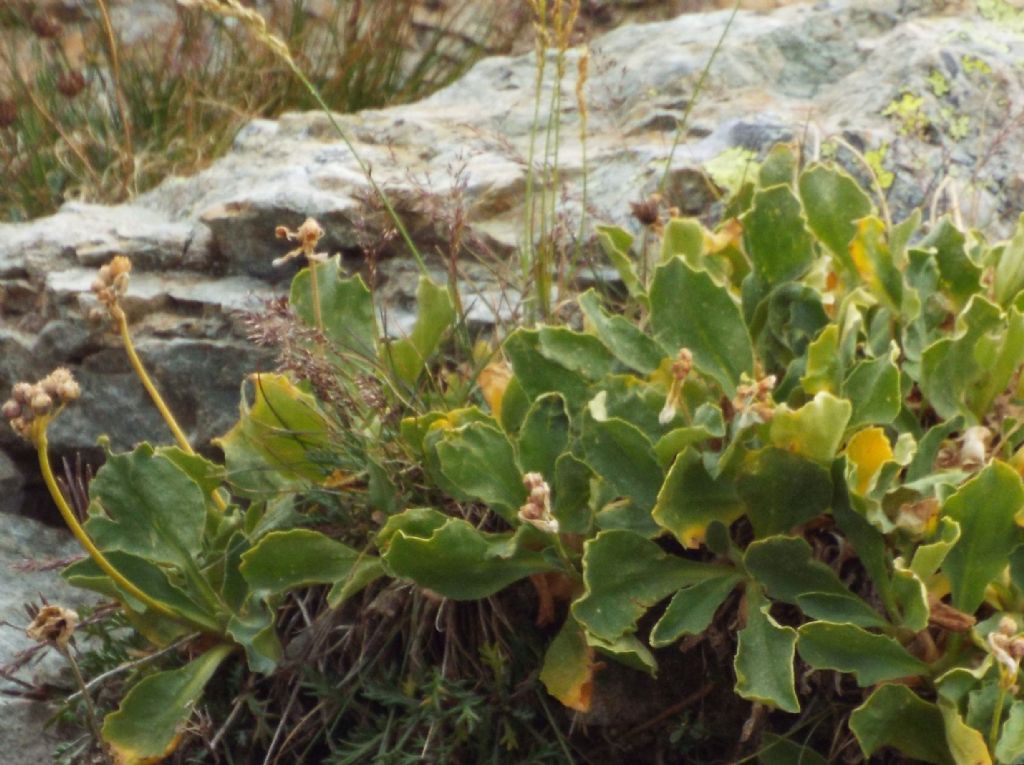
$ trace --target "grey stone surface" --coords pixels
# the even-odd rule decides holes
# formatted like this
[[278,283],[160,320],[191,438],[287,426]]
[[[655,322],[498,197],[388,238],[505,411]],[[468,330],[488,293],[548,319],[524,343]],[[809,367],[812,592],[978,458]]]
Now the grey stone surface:
[[[10,624],[0,624],[0,667],[6,666],[22,652],[34,645],[22,629],[29,621],[23,607],[26,602],[38,603],[41,596],[51,603],[76,608],[88,601],[89,596],[64,584],[56,571],[26,571],[26,563],[35,565],[77,554],[78,550],[69,534],[29,519],[6,513],[0,513],[0,622]],[[45,704],[0,692],[0,759],[7,765],[37,765],[51,761],[51,754],[61,738],[57,732],[43,729],[53,710]],[[48,686],[70,687],[70,677],[66,674],[63,660],[54,652],[46,652],[16,673],[22,681]],[[18,691],[20,687],[0,676],[0,690]]]
[[[1023,22],[989,21],[959,3],[889,0],[827,0],[821,3],[738,13],[673,156],[676,123],[686,110],[703,67],[731,14],[727,11],[696,13],[652,24],[628,24],[592,41],[586,95],[589,117],[586,145],[589,220],[637,227],[628,205],[655,190],[671,154],[667,201],[686,213],[715,220],[723,191],[709,177],[708,168],[738,148],[759,155],[777,140],[802,140],[807,159],[831,152],[860,173],[857,162],[835,139],[881,157],[896,179],[885,195],[894,218],[941,195],[939,209],[954,197],[967,224],[984,227],[993,237],[1008,233],[1020,212],[1024,173]],[[58,452],[89,447],[102,432],[120,449],[142,438],[166,436],[109,332],[84,320],[92,299],[84,296],[92,269],[115,253],[127,253],[136,264],[128,305],[140,350],[198,445],[225,429],[234,416],[239,384],[245,373],[272,363],[246,341],[236,311],[283,291],[295,268],[275,269],[270,263],[286,249],[273,230],[315,215],[329,232],[323,248],[345,253],[349,267],[367,269],[363,253],[369,250],[388,329],[398,334],[412,322],[416,271],[351,154],[322,113],[298,113],[252,123],[239,133],[229,154],[192,178],[174,178],[123,206],[69,204],[51,218],[0,228],[0,392],[18,378],[38,378],[60,363],[71,365],[84,382],[83,401],[59,419],[52,438]],[[530,55],[486,58],[453,85],[415,104],[336,117],[399,210],[439,278],[443,278],[453,222],[462,222],[459,265],[472,321],[484,323],[516,316],[516,294],[494,276],[513,262],[524,239],[523,216],[534,108],[535,59]],[[584,167],[575,89],[576,65],[584,50],[572,49],[562,86],[557,217],[565,233],[577,231]],[[21,460],[25,450],[4,432],[0,445]],[[552,61],[540,103],[550,103]]]

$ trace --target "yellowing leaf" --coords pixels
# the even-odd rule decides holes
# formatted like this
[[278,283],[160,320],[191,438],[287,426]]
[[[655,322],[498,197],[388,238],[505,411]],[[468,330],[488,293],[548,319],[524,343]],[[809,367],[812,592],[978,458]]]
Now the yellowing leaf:
[[846,452],[849,462],[855,467],[857,481],[855,489],[856,493],[862,495],[866,494],[882,466],[893,459],[893,451],[883,429],[879,427],[869,427],[860,431],[851,438],[847,446]]
[[842,399],[822,390],[809,402],[795,412],[784,405],[776,411],[770,427],[770,440],[774,446],[821,463],[830,463],[837,451],[852,411],[852,405],[848,400]]
[[501,407],[505,392],[512,375],[511,369],[505,361],[497,361],[489,364],[480,371],[477,378],[477,382],[486,401],[495,419],[501,420]]
[[585,713],[590,710],[593,690],[593,679],[595,671],[595,651],[588,644],[583,630],[573,618],[569,617],[559,633],[551,643],[546,653],[540,679],[549,693],[568,708]]

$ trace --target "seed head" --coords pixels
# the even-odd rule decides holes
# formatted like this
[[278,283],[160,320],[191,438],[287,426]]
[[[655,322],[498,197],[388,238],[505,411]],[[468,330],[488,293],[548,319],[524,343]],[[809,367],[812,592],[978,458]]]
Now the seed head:
[[660,210],[661,196],[655,192],[645,199],[638,202],[631,202],[630,205],[633,217],[644,226],[652,226],[658,223],[660,218]]
[[120,299],[127,293],[131,263],[130,259],[120,254],[98,270],[97,277],[92,283],[91,288],[100,303],[106,308],[108,313],[116,319],[122,311],[119,304]]
[[45,391],[39,391],[33,398],[31,404],[31,408],[34,415],[39,416],[43,416],[47,414],[52,410],[53,404],[53,400]]
[[18,112],[18,108],[17,104],[14,100],[7,98],[2,98],[0,101],[0,129],[8,128],[14,125],[17,120]]
[[297,247],[273,261],[273,265],[280,266],[303,254],[309,262],[325,260],[326,255],[315,251],[320,239],[324,236],[325,232],[316,220],[309,216],[300,226],[297,230],[291,230],[284,226],[277,226],[274,231],[277,238],[286,239],[298,243]]
[[529,493],[527,502],[519,509],[518,516],[520,520],[548,533],[559,533],[559,524],[552,514],[550,504],[550,488],[540,473],[531,472],[524,475],[523,482]]
[[46,605],[39,610],[30,626],[25,630],[28,637],[41,643],[47,643],[57,646],[60,650],[65,650],[79,622],[79,615],[73,610],[54,605]]
[[11,420],[21,416],[21,404],[11,398],[3,404],[2,413],[5,419]]
[[63,73],[58,79],[56,85],[57,90],[65,97],[69,99],[73,99],[77,96],[85,89],[86,83],[85,77],[80,70],[75,69]]
[[63,30],[59,21],[51,14],[42,13],[33,16],[30,22],[31,29],[40,39],[52,39],[60,36]]

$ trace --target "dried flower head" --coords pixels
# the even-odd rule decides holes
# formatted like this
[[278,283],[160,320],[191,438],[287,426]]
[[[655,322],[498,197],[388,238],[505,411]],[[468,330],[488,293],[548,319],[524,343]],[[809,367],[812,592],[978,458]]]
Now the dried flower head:
[[33,32],[41,39],[53,39],[59,37],[64,29],[55,16],[48,13],[40,13],[33,16],[30,22],[30,26]]
[[770,422],[773,417],[775,408],[772,393],[777,381],[775,375],[766,375],[751,382],[744,374],[741,382],[737,387],[736,394],[731,402],[737,414],[743,417],[751,417],[761,422]]
[[552,516],[550,502],[550,488],[541,474],[532,472],[524,475],[523,482],[529,493],[527,501],[519,510],[518,516],[520,520],[548,533],[559,533],[559,522]]
[[73,610],[55,605],[44,605],[36,614],[34,620],[26,630],[28,637],[39,642],[54,645],[62,651],[66,649],[79,622],[79,615]]
[[14,100],[7,98],[2,98],[0,101],[0,129],[8,128],[14,125],[17,120],[18,112],[18,108],[17,104]]
[[672,366],[672,381],[666,399],[665,404],[659,415],[659,421],[660,425],[666,425],[674,419],[678,408],[686,406],[683,397],[683,386],[693,367],[693,359],[692,352],[686,348],[681,348]]
[[970,469],[979,468],[984,465],[987,460],[987,452],[993,438],[992,432],[986,426],[978,425],[968,428],[963,434],[960,445],[959,462],[962,467]]
[[66,98],[71,99],[79,95],[84,89],[86,85],[86,81],[82,72],[76,69],[72,69],[61,74],[56,83],[57,90]]
[[69,370],[65,368],[58,368],[36,383],[18,382],[13,386],[11,398],[4,403],[2,409],[3,416],[9,421],[13,430],[21,436],[29,440],[33,440],[32,430],[37,420],[54,414],[55,405],[61,407],[78,399],[80,395],[80,388]]
[[633,217],[643,226],[654,226],[660,221],[660,207],[662,199],[660,194],[654,193],[645,199],[638,202],[631,202],[630,205]]
[[131,262],[128,257],[121,255],[113,258],[110,262],[99,269],[97,276],[91,286],[91,290],[110,315],[116,320],[123,317],[123,311],[120,306],[120,299],[126,294],[131,270]]
[[324,236],[325,232],[315,219],[310,217],[305,220],[296,231],[291,230],[284,226],[277,226],[275,230],[276,237],[299,243],[297,247],[273,261],[273,265],[280,266],[303,254],[309,262],[325,260],[326,255],[315,251],[320,240]]

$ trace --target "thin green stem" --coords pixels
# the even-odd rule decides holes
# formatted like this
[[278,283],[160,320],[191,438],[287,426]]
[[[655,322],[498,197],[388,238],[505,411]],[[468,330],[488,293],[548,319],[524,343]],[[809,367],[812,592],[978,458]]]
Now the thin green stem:
[[206,632],[210,631],[212,625],[195,623],[145,593],[130,581],[115,568],[89,537],[65,499],[56,481],[48,456],[47,427],[50,417],[42,417],[35,421],[33,428],[33,441],[36,446],[37,454],[44,481],[65,523],[76,539],[102,571],[122,590],[154,611],[175,621]]
[[1007,685],[1000,677],[999,692],[996,704],[993,711],[993,717],[991,727],[989,733],[989,747],[990,751],[994,752],[999,738],[999,732],[1002,720],[1002,712],[1007,691]]
[[97,746],[102,746],[103,739],[95,708],[87,689],[85,681],[78,664],[69,647],[62,647],[58,646],[58,650],[69,663],[85,708],[87,720]]
[[677,127],[670,153],[661,179],[658,186],[658,193],[664,194],[676,151],[683,135],[691,113],[700,95],[711,68],[720,50],[740,8],[740,1],[736,0],[733,9],[719,38],[700,76],[688,101],[683,114],[677,123]]
[[310,260],[309,264],[311,297],[315,324],[317,331],[323,334],[324,328],[317,271],[317,262]]

